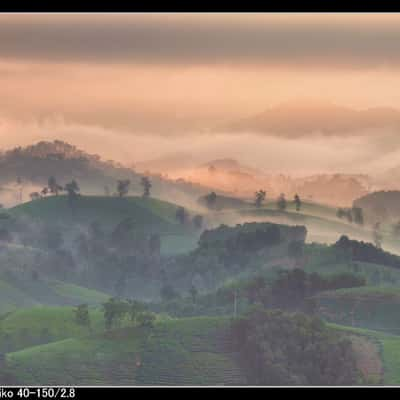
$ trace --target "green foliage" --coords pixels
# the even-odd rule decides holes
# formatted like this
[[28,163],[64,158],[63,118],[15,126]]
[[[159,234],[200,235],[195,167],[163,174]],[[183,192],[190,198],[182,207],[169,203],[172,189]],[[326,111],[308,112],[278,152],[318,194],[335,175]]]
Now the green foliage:
[[251,384],[258,385],[349,385],[356,384],[359,378],[350,341],[325,326],[321,320],[300,314],[291,315],[285,314],[280,311],[266,311],[261,309],[253,311],[243,318],[235,320],[232,325],[232,334],[235,340],[236,348],[241,352],[241,359]]
[[152,185],[148,177],[142,177],[141,180],[141,184],[143,187],[143,197],[145,198],[150,197],[150,190],[152,186]]
[[300,211],[302,203],[298,194],[295,194],[294,198],[294,202],[297,213],[298,212]]
[[107,302],[103,303],[103,311],[105,326],[106,330],[109,330],[116,326],[120,324],[122,320],[125,315],[129,310],[129,304],[115,298],[110,298]]
[[117,192],[119,196],[119,197],[123,197],[128,194],[129,190],[130,183],[131,183],[129,179],[125,179],[127,180],[118,180],[117,185]]
[[389,266],[395,268],[400,268],[400,257],[390,253],[383,250],[378,246],[367,243],[354,240],[350,240],[347,236],[343,235],[335,244],[334,247],[340,251],[350,252],[352,260],[356,261],[360,261],[384,265]]
[[215,209],[217,200],[217,196],[215,192],[211,192],[205,196],[205,200],[208,208],[211,209]]
[[259,208],[262,204],[266,197],[266,192],[264,190],[260,190],[256,192],[255,193],[255,206]]
[[85,327],[90,328],[91,324],[88,306],[87,304],[80,304],[82,305],[78,305],[74,311],[75,315],[75,320],[78,325],[81,325]]
[[154,314],[147,312],[142,312],[137,315],[136,320],[139,326],[143,327],[150,328],[154,327],[154,322],[156,318]]
[[117,328],[121,326],[122,322],[129,318],[130,323],[135,326],[136,325],[143,327],[149,328],[153,327],[155,319],[154,314],[145,310],[143,304],[132,300],[124,301],[114,298],[110,298],[107,302],[103,303],[103,311],[105,327],[108,331],[114,328]]

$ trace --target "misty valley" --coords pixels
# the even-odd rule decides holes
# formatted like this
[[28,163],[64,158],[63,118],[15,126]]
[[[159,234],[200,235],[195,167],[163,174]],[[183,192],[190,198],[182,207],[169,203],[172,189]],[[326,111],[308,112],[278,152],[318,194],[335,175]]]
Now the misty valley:
[[265,12],[123,12],[45,12],[13,12],[14,3],[0,14],[0,397],[78,399],[82,392],[126,393],[159,388],[257,387],[267,391],[289,387],[400,387],[400,71],[400,13],[327,12]]
[[[43,142],[1,153],[0,266],[0,323],[1,383],[28,385],[340,385],[395,384],[399,382],[400,328],[400,265],[399,226],[400,212],[397,205],[400,192],[365,192],[346,207],[307,199],[302,193],[274,195],[260,187],[252,196],[238,196],[211,183],[207,186],[182,179],[171,179],[157,173],[142,173],[80,150],[63,141]],[[209,172],[216,175],[221,165],[217,163]]]

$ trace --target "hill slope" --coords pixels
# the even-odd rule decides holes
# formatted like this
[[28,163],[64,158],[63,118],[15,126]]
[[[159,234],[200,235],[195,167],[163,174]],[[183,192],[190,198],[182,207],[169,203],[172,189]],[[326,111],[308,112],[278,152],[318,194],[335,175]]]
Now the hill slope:
[[94,221],[99,221],[105,225],[114,226],[120,222],[123,218],[132,218],[135,225],[139,228],[148,230],[157,229],[163,232],[167,232],[176,233],[181,231],[178,223],[175,218],[175,213],[178,205],[152,198],[132,197],[119,198],[115,197],[93,196],[79,196],[73,211],[70,207],[67,196],[52,196],[49,197],[21,204],[9,210],[9,213],[13,216],[26,216],[52,223],[57,222],[90,223]]
[[126,328],[107,334],[96,335],[92,337],[72,338],[44,345],[32,347],[7,355],[7,363],[10,370],[23,384],[33,384],[114,385],[238,385],[246,383],[244,377],[232,353],[227,348],[226,332],[228,320],[223,318],[193,318],[193,319],[161,321],[157,324],[151,333],[139,328]]

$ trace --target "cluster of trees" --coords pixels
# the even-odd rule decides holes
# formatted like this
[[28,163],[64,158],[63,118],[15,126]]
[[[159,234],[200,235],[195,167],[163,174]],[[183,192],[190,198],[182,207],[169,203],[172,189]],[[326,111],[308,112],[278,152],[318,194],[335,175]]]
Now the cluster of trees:
[[154,326],[155,318],[154,314],[145,310],[144,306],[139,302],[132,300],[125,301],[115,298],[110,298],[107,302],[103,303],[103,312],[105,325],[105,329],[108,330],[119,326],[125,321],[129,321],[132,325],[137,326],[150,328]]
[[357,224],[362,225],[364,224],[364,219],[363,212],[362,208],[358,207],[354,207],[350,208],[338,208],[337,212],[336,214],[339,219],[347,219],[348,222],[353,223],[353,222]]
[[43,188],[40,192],[32,192],[30,195],[31,200],[36,200],[45,197],[49,194],[52,194],[58,196],[60,192],[67,192],[69,202],[72,206],[74,202],[80,191],[78,183],[74,180],[68,183],[63,186],[59,184],[54,176],[50,176],[48,179],[48,185]]
[[276,225],[271,225],[263,229],[256,229],[255,231],[243,232],[238,232],[238,234],[233,236],[227,240],[226,245],[227,249],[234,253],[241,252],[255,252],[260,250],[265,247],[279,244],[282,240],[279,227]]
[[[124,301],[116,298],[110,298],[107,302],[103,303],[102,307],[105,329],[110,330],[121,326],[124,322],[134,326],[145,327],[154,327],[155,315],[152,313],[146,310],[145,306],[141,303],[133,300]],[[75,322],[91,331],[91,322],[88,304],[80,304],[74,310]]]
[[338,241],[333,245],[336,249],[343,253],[345,256],[354,261],[359,261],[372,263],[384,265],[396,268],[400,268],[400,257],[390,253],[383,250],[379,247],[372,244],[361,241],[354,240],[350,240],[346,235],[342,235]]
[[162,296],[163,304],[154,310],[161,312],[165,312],[178,317],[200,315],[222,315],[242,313],[255,306],[260,306],[266,309],[279,309],[294,312],[301,312],[312,315],[316,313],[316,303],[313,297],[318,293],[323,291],[364,286],[366,283],[365,278],[359,275],[350,273],[341,273],[325,276],[315,273],[306,273],[302,269],[296,268],[292,270],[279,270],[274,280],[260,275],[225,286],[219,288],[212,292],[199,295],[198,290],[192,286],[185,296],[179,296],[170,286],[164,290],[168,295]]
[[[287,201],[284,193],[281,193],[277,200],[276,206],[279,211],[285,211],[287,207]],[[295,208],[298,213],[301,210],[302,202],[298,194],[295,194],[293,202],[294,202]]]
[[[58,196],[60,192],[67,192],[68,197],[71,204],[77,196],[80,191],[79,185],[75,179],[63,186],[59,184],[57,180],[53,175],[48,178],[48,184],[39,192],[32,192],[30,195],[31,200],[36,200],[45,197],[50,194]],[[129,192],[131,182],[129,179],[117,180],[117,186],[115,195],[122,197],[126,196]],[[150,197],[150,191],[152,184],[148,177],[142,177],[140,182],[143,188],[143,197]],[[105,192],[107,196],[109,194],[109,190],[108,186],[105,186]]]
[[[261,207],[266,198],[266,193],[264,190],[260,190],[255,192],[255,205],[258,209],[259,208]],[[285,211],[287,207],[287,201],[284,193],[281,193],[277,200],[276,205],[277,209],[281,211]],[[298,194],[295,194],[294,199],[294,203],[296,211],[300,211],[302,203],[300,198]]]
[[248,378],[249,383],[255,385],[353,385],[360,382],[361,377],[357,370],[355,358],[350,340],[327,327],[320,319],[301,314],[289,315],[279,310],[269,311],[261,309],[257,309],[242,317],[233,321],[231,331],[234,347],[240,354],[240,359]]
[[293,310],[298,309],[311,313],[315,311],[315,305],[312,298],[315,294],[322,291],[365,286],[366,282],[364,277],[348,273],[341,273],[326,277],[316,273],[306,273],[303,269],[296,268],[292,270],[284,270],[280,271],[279,277],[273,282],[270,289],[263,292],[260,299],[261,303],[267,306]]
[[237,293],[238,301],[244,301],[250,305],[258,304],[268,308],[276,308],[293,311],[297,310],[311,314],[315,312],[315,304],[312,298],[314,295],[322,291],[364,286],[366,283],[365,278],[351,273],[342,273],[329,276],[323,276],[317,273],[307,273],[298,267],[291,270],[280,270],[276,279],[269,283],[263,276],[257,276],[248,280],[238,287],[230,287],[222,289],[219,298],[222,300],[232,298],[233,292]]

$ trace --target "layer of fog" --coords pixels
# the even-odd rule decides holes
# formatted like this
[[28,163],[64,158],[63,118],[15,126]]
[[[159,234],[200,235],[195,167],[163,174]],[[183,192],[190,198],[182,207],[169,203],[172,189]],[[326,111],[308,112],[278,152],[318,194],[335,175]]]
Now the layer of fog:
[[112,159],[130,166],[143,161],[156,159],[161,157],[178,155],[177,164],[182,154],[186,155],[185,165],[190,164],[194,166],[220,158],[233,158],[244,164],[261,170],[266,173],[281,174],[289,174],[297,176],[322,173],[359,173],[376,175],[384,172],[388,169],[399,165],[400,153],[400,143],[397,132],[388,130],[371,133],[360,132],[348,137],[326,137],[316,134],[300,139],[287,139],[274,136],[261,136],[255,133],[247,133],[238,135],[194,133],[175,137],[166,137],[147,132],[133,134],[129,131],[107,129],[99,126],[69,123],[62,118],[48,118],[40,121],[34,120],[24,122],[11,119],[0,119],[0,141],[2,150],[26,144],[31,144],[40,140],[63,140],[91,153],[97,153],[104,159]]

